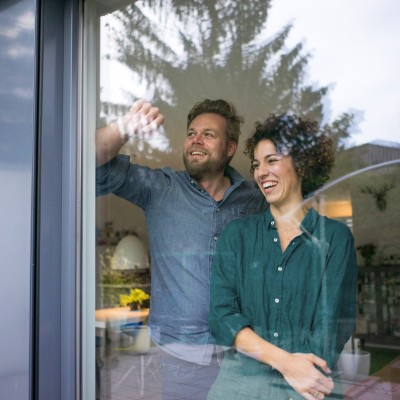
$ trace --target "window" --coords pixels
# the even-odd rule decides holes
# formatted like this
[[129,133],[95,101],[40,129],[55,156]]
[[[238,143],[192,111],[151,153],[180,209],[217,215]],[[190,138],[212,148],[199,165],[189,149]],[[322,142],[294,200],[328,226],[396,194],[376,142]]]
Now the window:
[[[398,314],[400,290],[400,272],[395,268],[389,273],[383,266],[397,264],[400,254],[398,243],[398,213],[394,208],[399,196],[398,164],[400,148],[395,142],[354,144],[351,130],[361,124],[356,113],[352,114],[347,107],[332,117],[327,103],[333,91],[313,83],[320,78],[318,71],[313,77],[312,61],[306,42],[293,36],[297,29],[285,21],[295,16],[286,14],[278,28],[274,5],[266,0],[254,2],[250,5],[241,1],[163,1],[159,0],[125,1],[87,0],[85,6],[85,89],[84,111],[86,132],[84,174],[87,189],[84,213],[88,239],[83,259],[88,266],[84,276],[87,347],[86,359],[88,372],[95,361],[96,376],[88,374],[88,394],[99,399],[116,399],[160,398],[161,389],[159,349],[152,340],[148,326],[149,309],[152,299],[152,240],[145,214],[138,205],[111,194],[94,197],[94,138],[90,133],[124,116],[136,99],[143,98],[155,104],[165,116],[164,126],[154,135],[134,135],[119,151],[133,163],[155,169],[168,166],[175,170],[183,170],[182,146],[186,131],[186,116],[192,105],[206,98],[222,98],[233,102],[245,120],[242,137],[232,165],[249,180],[250,163],[243,154],[243,142],[252,130],[254,121],[267,117],[269,113],[294,113],[320,122],[322,130],[334,139],[337,150],[337,165],[327,189],[316,198],[315,206],[321,213],[348,224],[354,233],[356,246],[374,243],[373,265],[382,266],[382,274],[372,282],[383,282],[386,302],[369,311],[365,305],[360,289],[356,337],[362,340],[363,346],[371,346],[388,341],[393,345],[398,343],[400,321],[393,316]],[[359,249],[359,262],[362,266],[366,261]],[[381,163],[380,168],[367,170],[369,166]],[[326,18],[321,15],[314,18],[320,21]],[[331,80],[340,80],[341,76],[332,76]]]

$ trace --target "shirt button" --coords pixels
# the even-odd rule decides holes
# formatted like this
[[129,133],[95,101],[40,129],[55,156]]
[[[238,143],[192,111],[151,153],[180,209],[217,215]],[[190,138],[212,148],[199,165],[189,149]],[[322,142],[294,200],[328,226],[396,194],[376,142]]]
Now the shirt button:
[[274,337],[278,337],[279,335],[276,331],[273,335]]
[[218,238],[217,236],[214,236],[214,237],[215,242]]
[[275,300],[275,303],[279,303],[279,299],[277,297]]
[[276,242],[279,240],[276,238],[274,238],[273,241]]
[[274,225],[274,221],[271,221],[271,225],[273,226]]
[[284,269],[282,267],[278,267],[278,271],[282,272],[281,271]]
[[218,212],[221,210],[218,208],[215,210]]

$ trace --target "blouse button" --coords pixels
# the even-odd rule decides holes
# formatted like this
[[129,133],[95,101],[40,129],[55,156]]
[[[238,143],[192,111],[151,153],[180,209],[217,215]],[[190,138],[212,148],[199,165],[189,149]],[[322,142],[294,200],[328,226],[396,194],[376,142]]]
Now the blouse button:
[[281,272],[283,268],[282,267],[278,267],[278,271]]
[[276,238],[274,238],[273,241],[276,242],[279,240]]
[[276,332],[272,335],[274,335],[274,337],[278,337],[280,335]]
[[271,225],[273,226],[274,225],[274,221],[271,221]]
[[275,300],[275,303],[279,303],[279,299],[277,297]]

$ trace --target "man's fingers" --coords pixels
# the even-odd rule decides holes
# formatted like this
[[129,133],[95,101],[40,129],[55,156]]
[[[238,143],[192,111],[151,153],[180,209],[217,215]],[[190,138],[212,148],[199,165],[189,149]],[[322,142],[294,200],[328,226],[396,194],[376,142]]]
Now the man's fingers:
[[149,122],[143,125],[142,127],[142,131],[145,133],[156,132],[164,122],[164,118],[161,114],[156,117],[157,118],[152,119],[150,118]]
[[[146,101],[144,99],[140,99],[136,101],[135,101],[131,107],[129,111],[132,113],[136,113],[146,104]],[[151,104],[149,103],[147,103],[147,104]]]
[[117,124],[121,137],[128,137],[132,138],[135,134],[142,133],[152,133],[157,131],[164,121],[164,116],[161,114],[159,109],[143,99],[140,99],[133,103],[133,104],[129,111],[124,116],[117,118]]

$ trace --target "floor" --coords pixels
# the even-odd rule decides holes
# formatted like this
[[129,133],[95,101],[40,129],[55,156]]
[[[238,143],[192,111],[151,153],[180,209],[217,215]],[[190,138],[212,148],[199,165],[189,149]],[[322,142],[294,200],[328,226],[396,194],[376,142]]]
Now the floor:
[[161,400],[161,386],[159,372],[159,356],[156,348],[152,348],[148,353],[144,355],[124,353],[114,354],[103,361],[100,371],[100,393],[99,400],[137,400],[141,399],[150,400]]

